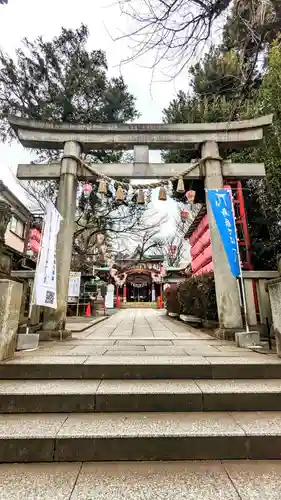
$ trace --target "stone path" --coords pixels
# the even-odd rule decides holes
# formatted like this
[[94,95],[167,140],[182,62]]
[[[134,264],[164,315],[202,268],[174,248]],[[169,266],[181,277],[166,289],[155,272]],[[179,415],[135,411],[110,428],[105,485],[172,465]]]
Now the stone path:
[[276,354],[264,355],[253,352],[249,349],[242,349],[235,346],[234,342],[218,340],[206,333],[170,319],[161,311],[146,309],[136,309],[132,310],[121,310],[107,320],[100,323],[81,332],[73,331],[73,338],[61,342],[57,341],[41,343],[40,347],[37,351],[17,353],[14,362],[27,361],[35,358],[43,363],[48,357],[48,363],[53,356],[52,362],[61,362],[63,356],[64,362],[86,363],[93,356],[97,357],[140,358],[149,356],[172,357],[184,358],[188,356],[198,360],[204,358],[206,362],[233,363],[234,359],[239,358],[239,362],[247,361],[250,357],[252,362],[263,360],[276,362]]

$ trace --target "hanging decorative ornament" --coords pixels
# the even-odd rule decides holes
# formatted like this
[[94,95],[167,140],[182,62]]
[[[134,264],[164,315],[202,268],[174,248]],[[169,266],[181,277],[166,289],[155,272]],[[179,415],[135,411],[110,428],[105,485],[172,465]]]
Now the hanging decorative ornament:
[[33,256],[33,250],[30,248],[28,248],[26,252],[27,257],[32,258]]
[[173,197],[173,191],[174,191],[173,187],[173,183],[170,181],[168,181],[167,192],[167,194],[171,197]]
[[188,192],[187,190],[185,197],[186,195],[187,200],[192,203],[193,203],[196,195],[196,192],[193,190],[189,190]]
[[166,201],[167,199],[167,193],[165,187],[161,186],[159,190],[159,194],[158,199],[162,201]]
[[93,188],[92,186],[93,185],[89,183],[85,183],[83,187],[83,195],[85,199],[88,199],[89,198]]
[[149,203],[151,202],[151,195],[152,197],[151,189],[148,189],[146,193],[146,202]]
[[99,183],[98,192],[98,193],[103,194],[107,194],[107,184],[105,180],[104,179],[100,179]]
[[184,181],[182,177],[181,176],[178,180],[177,187],[177,193],[185,193]]
[[137,197],[137,199],[136,203],[140,205],[144,205],[145,203],[145,196],[144,191],[143,189],[139,189]]
[[106,246],[107,245],[102,245],[100,248],[100,249],[103,255],[104,254],[105,254],[107,249]]
[[116,194],[115,183],[113,179],[109,184],[108,182],[108,189],[110,193],[111,193],[113,198],[115,198]]
[[185,210],[182,210],[181,213],[181,217],[182,221],[186,221],[187,220],[189,216],[189,212]]
[[131,185],[129,185],[127,191],[126,196],[126,200],[128,201],[132,201],[132,199],[134,195],[134,191]]
[[116,192],[116,201],[124,201],[124,193],[123,188],[119,185]]
[[105,235],[101,233],[98,233],[96,236],[97,243],[98,245],[102,245],[105,239]]

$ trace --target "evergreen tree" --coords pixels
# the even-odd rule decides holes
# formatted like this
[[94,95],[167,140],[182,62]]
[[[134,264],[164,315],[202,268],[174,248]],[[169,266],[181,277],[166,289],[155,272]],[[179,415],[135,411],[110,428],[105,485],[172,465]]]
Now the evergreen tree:
[[[281,245],[281,179],[280,160],[281,152],[280,148],[281,118],[280,103],[281,71],[281,47],[280,38],[273,42],[266,59],[266,66],[263,70],[262,78],[257,85],[256,77],[258,71],[252,72],[252,82],[241,96],[235,91],[234,83],[239,73],[239,66],[234,65],[228,65],[229,73],[224,73],[226,67],[221,65],[227,53],[221,47],[210,52],[201,63],[197,64],[191,71],[193,78],[193,94],[181,92],[176,97],[164,111],[164,121],[169,123],[186,122],[202,122],[225,121],[250,118],[270,113],[274,113],[274,124],[270,131],[266,134],[262,144],[256,147],[237,152],[229,151],[225,154],[235,162],[259,162],[264,161],[266,170],[266,179],[260,181],[256,180],[250,180],[244,183],[244,193],[251,239],[254,249],[253,260],[256,269],[274,269]],[[165,161],[172,162],[189,162],[192,156],[189,151],[169,151],[163,154]],[[204,191],[201,180],[192,183],[185,181],[186,189],[195,188],[197,192],[197,201],[204,202]],[[175,198],[182,201],[184,196],[175,193]],[[233,86],[224,84],[226,77],[228,82],[233,81]]]
[[[88,28],[83,24],[76,30],[62,28],[61,33],[51,40],[44,40],[41,36],[32,41],[25,38],[14,59],[0,51],[0,132],[4,141],[14,137],[7,120],[9,114],[31,119],[59,123],[63,122],[84,124],[91,123],[119,123],[134,120],[138,115],[135,105],[135,98],[129,91],[122,77],[112,78],[107,77],[107,64],[105,52],[98,50],[88,51],[87,46],[89,35]],[[88,203],[80,200],[76,234],[74,239],[76,256],[80,252],[81,258],[73,260],[80,263],[84,271],[86,262],[90,271],[96,251],[94,247],[97,233],[103,233],[108,248],[114,234],[126,231],[128,227],[137,222],[143,210],[130,199],[126,198],[123,203],[117,203],[111,192],[102,201],[95,183]],[[124,160],[122,152],[108,151],[90,151],[82,158],[88,162],[100,163],[104,162],[109,163]],[[51,194],[54,200],[56,192],[56,184],[31,182],[28,187],[29,193],[36,188],[35,197],[40,201]],[[62,151],[43,151],[37,152],[37,160],[50,160],[61,157]],[[87,240],[87,246],[82,245],[82,240]],[[81,236],[85,232],[87,239]],[[84,223],[80,224],[82,218]]]

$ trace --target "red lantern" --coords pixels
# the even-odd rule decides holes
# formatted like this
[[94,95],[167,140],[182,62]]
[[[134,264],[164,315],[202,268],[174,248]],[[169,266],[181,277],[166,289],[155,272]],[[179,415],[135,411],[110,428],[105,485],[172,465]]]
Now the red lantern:
[[88,183],[85,183],[83,187],[83,194],[86,199],[88,199],[89,198],[93,188],[92,189],[92,184]]
[[192,203],[193,203],[196,195],[196,192],[194,190],[190,190],[188,191],[187,191],[185,195],[188,201]]
[[189,216],[189,212],[188,212],[184,210],[182,210],[181,213],[181,217],[182,221],[183,221],[187,220]]

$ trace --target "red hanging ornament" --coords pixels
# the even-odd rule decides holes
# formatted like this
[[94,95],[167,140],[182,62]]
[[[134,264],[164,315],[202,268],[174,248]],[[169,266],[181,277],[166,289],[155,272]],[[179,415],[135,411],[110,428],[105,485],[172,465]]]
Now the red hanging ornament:
[[183,221],[187,220],[189,216],[189,212],[185,210],[182,210],[181,213],[181,217],[182,221]]
[[85,183],[83,187],[83,192],[84,198],[88,199],[89,198],[93,188],[92,189],[92,184],[88,183]]
[[196,192],[194,190],[190,190],[188,191],[187,191],[185,195],[188,201],[189,202],[193,203],[196,195]]

